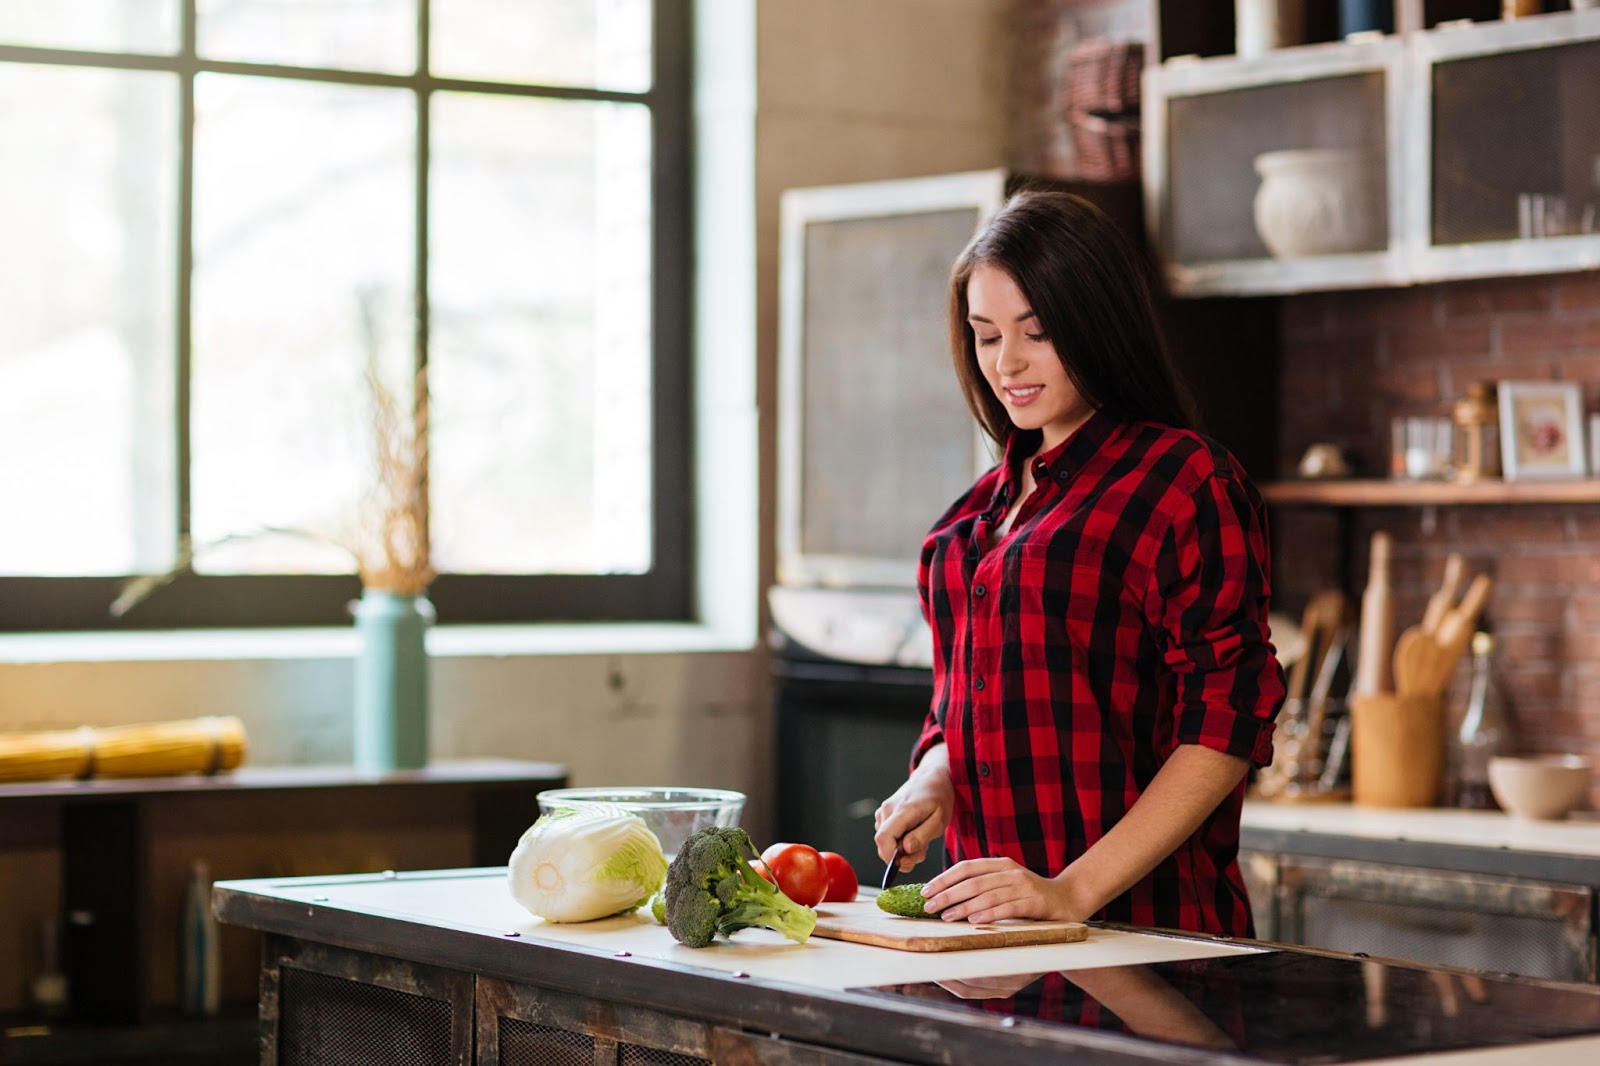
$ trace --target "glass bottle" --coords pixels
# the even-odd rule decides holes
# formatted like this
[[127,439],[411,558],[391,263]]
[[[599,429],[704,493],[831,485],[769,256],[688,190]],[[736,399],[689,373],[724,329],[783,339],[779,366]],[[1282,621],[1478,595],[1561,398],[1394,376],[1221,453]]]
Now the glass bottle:
[[1491,634],[1481,631],[1474,634],[1471,645],[1473,657],[1471,683],[1466,710],[1457,737],[1457,775],[1456,804],[1463,808],[1494,809],[1498,807],[1489,789],[1488,768],[1491,757],[1509,752],[1512,745],[1512,725],[1508,706],[1503,693],[1494,676],[1492,663],[1495,641]]

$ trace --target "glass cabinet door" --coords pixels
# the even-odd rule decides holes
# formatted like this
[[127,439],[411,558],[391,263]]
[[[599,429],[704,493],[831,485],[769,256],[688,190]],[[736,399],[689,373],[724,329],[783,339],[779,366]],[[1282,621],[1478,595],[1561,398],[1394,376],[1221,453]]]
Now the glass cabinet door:
[[1232,58],[1170,62],[1152,71],[1152,99],[1159,102],[1146,141],[1150,211],[1173,289],[1182,294],[1288,292],[1396,283],[1401,277],[1401,200],[1396,166],[1402,41],[1390,37],[1371,44],[1308,46],[1246,61]]
[[1417,183],[1413,240],[1416,274],[1428,278],[1572,270],[1600,264],[1600,10],[1483,26],[1443,27],[1417,37],[1412,106],[1419,168],[1430,180]]

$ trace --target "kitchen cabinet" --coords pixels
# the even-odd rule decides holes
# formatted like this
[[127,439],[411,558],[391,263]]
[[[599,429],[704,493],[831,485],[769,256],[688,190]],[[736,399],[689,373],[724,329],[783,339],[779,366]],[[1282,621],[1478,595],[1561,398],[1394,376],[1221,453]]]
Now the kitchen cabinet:
[[64,1024],[32,1025],[30,1017],[7,1018],[0,1034],[0,1062],[244,1061],[254,1046],[254,1023],[242,1008],[255,993],[254,981],[232,982],[236,970],[248,980],[257,965],[258,940],[227,929],[221,941],[223,1012],[219,1019],[183,1019],[171,1005],[176,983],[177,921],[188,860],[207,857],[214,875],[225,877],[285,867],[303,872],[368,858],[399,867],[503,863],[522,832],[537,816],[537,792],[566,785],[566,767],[548,763],[485,759],[438,761],[421,770],[370,774],[343,767],[247,767],[221,775],[0,784],[0,819],[54,828],[61,869],[62,965],[70,986],[72,1013]]
[[1510,972],[1552,980],[1590,982],[1600,981],[1600,935],[1595,912],[1600,896],[1600,825],[1571,822],[1529,824],[1500,813],[1446,809],[1392,810],[1335,805],[1291,806],[1247,802],[1241,831],[1241,864],[1246,873],[1260,936],[1277,941],[1496,972]]
[[1568,271],[1600,265],[1600,78],[1600,10],[1562,11],[1510,21],[1469,21],[1493,16],[1495,6],[1399,0],[1401,34],[1331,40],[1327,4],[1308,3],[1313,42],[1246,57],[1224,54],[1232,33],[1232,2],[1163,0],[1157,4],[1158,60],[1144,73],[1145,212],[1173,292],[1181,296],[1286,293],[1413,284],[1460,278]]

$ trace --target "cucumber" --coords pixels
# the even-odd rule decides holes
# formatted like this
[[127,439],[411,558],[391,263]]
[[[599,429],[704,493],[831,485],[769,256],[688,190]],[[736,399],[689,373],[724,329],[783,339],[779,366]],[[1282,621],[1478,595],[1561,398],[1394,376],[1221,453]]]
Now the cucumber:
[[924,910],[927,900],[920,895],[924,883],[910,883],[894,886],[881,892],[877,897],[877,906],[888,913],[906,917],[934,919],[938,917],[938,913],[930,913]]

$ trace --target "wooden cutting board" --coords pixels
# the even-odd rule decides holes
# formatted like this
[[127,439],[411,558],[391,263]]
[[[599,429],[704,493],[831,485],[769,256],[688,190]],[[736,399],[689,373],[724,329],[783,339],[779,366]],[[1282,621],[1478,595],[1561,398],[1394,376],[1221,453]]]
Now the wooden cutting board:
[[1089,929],[1082,923],[1011,920],[988,924],[909,918],[883,912],[871,898],[847,903],[825,903],[819,906],[814,936],[916,952],[929,952],[1073,942],[1085,939]]

